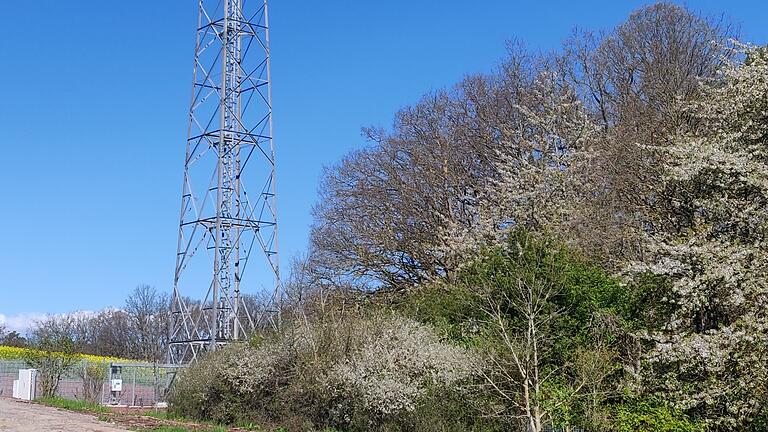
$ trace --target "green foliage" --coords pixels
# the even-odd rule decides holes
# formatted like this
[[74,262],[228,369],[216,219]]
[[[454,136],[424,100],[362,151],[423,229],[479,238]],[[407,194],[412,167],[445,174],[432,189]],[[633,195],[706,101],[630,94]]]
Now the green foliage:
[[156,432],[191,432],[196,431],[219,432],[224,432],[228,431],[228,428],[221,426],[214,426],[206,428],[202,428],[197,425],[188,427],[180,426],[175,426],[163,425],[151,429],[151,431]]
[[[519,283],[542,284],[553,288],[542,306],[547,320],[539,365],[541,375],[547,375],[535,400],[545,411],[544,422],[556,428],[582,427],[588,430],[658,430],[672,432],[693,432],[701,429],[683,414],[661,405],[626,403],[624,365],[627,358],[637,358],[639,347],[633,337],[633,332],[658,325],[668,314],[655,298],[664,288],[663,281],[650,275],[636,286],[627,286],[556,243],[522,231],[512,232],[506,245],[488,249],[464,267],[454,279],[423,286],[395,298],[393,305],[374,302],[361,316],[337,320],[325,318],[314,323],[289,326],[281,333],[255,335],[249,343],[214,352],[181,373],[171,394],[171,414],[252,428],[259,424],[285,424],[289,430],[318,430],[331,426],[346,431],[504,431],[515,425],[509,403],[487,389],[482,378],[458,393],[436,385],[428,388],[412,409],[396,411],[394,415],[378,413],[363,401],[375,388],[336,386],[341,375],[360,385],[369,374],[384,383],[391,372],[377,372],[372,364],[392,351],[391,347],[363,356],[365,364],[354,363],[354,353],[363,353],[372,341],[392,339],[392,335],[384,337],[381,329],[407,325],[404,317],[375,321],[387,307],[426,323],[449,340],[471,351],[502,360],[507,348],[489,316],[488,303],[498,304],[509,329],[524,328],[527,322],[511,302]],[[510,410],[506,421],[480,414]]]
[[679,411],[659,403],[644,401],[619,405],[616,410],[615,428],[616,432],[700,432],[706,430],[702,424],[691,421],[685,414]]
[[651,330],[660,329],[670,318],[677,307],[670,299],[671,289],[671,284],[668,278],[646,272],[633,277],[632,285],[624,292],[624,296],[617,302],[615,307],[625,319],[630,328],[634,331]]
[[[529,323],[519,308],[519,284],[547,288],[545,297],[538,299],[539,315],[538,364],[530,365],[549,378],[542,381],[537,401],[546,411],[547,422],[557,427],[577,426],[598,428],[610,423],[603,406],[620,399],[620,389],[623,378],[622,358],[637,355],[631,330],[645,326],[646,307],[642,303],[647,297],[625,286],[598,267],[582,259],[554,242],[523,231],[514,231],[505,245],[485,250],[477,259],[467,264],[454,280],[422,287],[400,298],[393,307],[408,315],[432,324],[456,342],[488,355],[490,363],[510,361],[509,368],[516,369],[510,357],[509,347],[499,332],[498,322],[489,315],[496,307],[507,331],[524,336]],[[475,403],[496,409],[510,403],[503,398],[493,400],[493,389],[475,399]],[[510,387],[504,390],[509,394],[519,394],[522,390]],[[521,414],[509,406],[511,421]],[[509,377],[502,377],[508,385]]]
[[639,320],[644,299],[609,276],[600,268],[583,260],[556,243],[535,237],[529,233],[517,231],[512,233],[506,245],[485,250],[480,257],[464,267],[454,281],[448,281],[423,287],[400,299],[396,308],[409,315],[434,325],[455,340],[470,344],[479,331],[478,323],[488,318],[478,304],[483,301],[482,296],[500,297],[521,278],[527,280],[543,280],[557,286],[559,291],[552,307],[566,309],[567,318],[560,323],[561,330],[574,336],[570,341],[576,341],[597,312],[608,312],[628,321]]
[[153,411],[151,410],[141,413],[142,417],[143,416],[151,417],[161,419],[174,419],[177,417],[175,417],[169,413],[164,411]]
[[442,392],[436,388],[430,397],[426,397],[411,417],[406,427],[390,430],[398,430],[432,432],[496,432],[502,430],[496,420],[481,416],[477,406],[483,402],[483,395],[476,392],[459,394]]

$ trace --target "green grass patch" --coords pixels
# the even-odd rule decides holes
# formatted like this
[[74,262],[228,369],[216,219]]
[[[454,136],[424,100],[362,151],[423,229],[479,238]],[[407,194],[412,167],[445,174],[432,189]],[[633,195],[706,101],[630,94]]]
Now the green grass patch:
[[165,420],[170,419],[176,420],[177,418],[171,415],[164,411],[145,411],[147,412],[143,412],[139,415]]
[[109,413],[109,409],[98,404],[81,400],[72,400],[59,397],[44,397],[34,400],[37,402],[45,405],[68,410],[82,412]]
[[160,432],[185,432],[195,430],[200,430],[200,426],[207,427],[206,432],[227,432],[228,428],[211,422],[203,421],[187,418],[170,413],[161,411],[157,412],[151,411],[141,413],[141,415],[162,420],[171,420],[178,422],[194,424],[196,428],[188,428],[182,425],[165,425],[159,426],[149,430]]

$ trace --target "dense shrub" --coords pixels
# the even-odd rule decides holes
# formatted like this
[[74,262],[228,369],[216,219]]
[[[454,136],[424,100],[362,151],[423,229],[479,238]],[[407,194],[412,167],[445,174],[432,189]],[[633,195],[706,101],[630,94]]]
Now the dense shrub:
[[618,432],[697,432],[705,430],[703,425],[693,422],[683,412],[668,407],[662,404],[651,402],[633,402],[620,405],[616,408],[615,430]]
[[169,395],[172,410],[179,415],[225,423],[235,423],[250,420],[266,408],[265,404],[276,392],[282,383],[281,375],[287,371],[287,363],[290,359],[287,351],[275,344],[255,349],[245,344],[232,344],[224,348],[208,354],[203,358],[179,373]]
[[462,416],[466,421],[473,422],[472,416],[461,410],[452,413],[439,409],[441,401],[459,400],[465,383],[477,372],[477,360],[468,351],[442,342],[431,326],[395,315],[376,315],[367,317],[357,316],[311,323],[299,321],[280,333],[250,344],[234,344],[209,354],[180,373],[170,395],[171,410],[179,415],[231,424],[254,422],[288,424],[300,430],[330,426],[345,430],[413,430],[415,422],[422,422],[426,412],[437,417],[432,424],[453,424],[457,431],[472,429],[458,421],[445,421],[447,416]]
[[82,397],[84,401],[92,403],[98,403],[104,381],[107,377],[108,363],[102,361],[98,362],[84,358],[80,365],[74,367],[83,384],[83,390]]

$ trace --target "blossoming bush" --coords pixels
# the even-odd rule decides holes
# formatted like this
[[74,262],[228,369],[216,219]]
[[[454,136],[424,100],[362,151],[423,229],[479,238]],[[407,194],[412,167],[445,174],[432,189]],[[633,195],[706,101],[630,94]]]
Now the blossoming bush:
[[245,344],[232,344],[225,348],[209,354],[199,361],[193,364],[179,374],[169,396],[174,411],[180,415],[226,423],[246,421],[265,407],[264,403],[276,392],[281,384],[280,374],[285,371],[286,353],[275,346],[254,349]]
[[415,422],[423,420],[422,408],[436,413],[436,401],[456,401],[465,383],[475,374],[477,362],[473,355],[465,350],[442,342],[431,327],[393,314],[370,317],[348,317],[342,320],[327,320],[314,323],[301,322],[287,327],[283,332],[250,345],[236,344],[209,354],[179,374],[170,397],[172,411],[180,415],[226,423],[262,422],[287,424],[301,430],[330,426],[345,430],[413,430]]
[[415,412],[430,388],[453,389],[470,377],[475,371],[476,360],[465,350],[441,342],[432,328],[412,320],[398,317],[388,317],[362,321],[355,328],[352,352],[332,366],[327,376],[327,384],[331,392],[371,417],[380,420]]

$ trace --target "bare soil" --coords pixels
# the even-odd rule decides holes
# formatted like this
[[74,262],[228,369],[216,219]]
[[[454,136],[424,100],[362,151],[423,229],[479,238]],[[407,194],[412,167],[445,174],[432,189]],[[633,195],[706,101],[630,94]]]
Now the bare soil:
[[[0,432],[71,432],[75,431],[96,432],[125,432],[147,430],[152,430],[160,426],[179,426],[191,431],[200,432],[209,431],[214,428],[210,425],[156,418],[142,415],[134,409],[117,409],[109,413],[80,413],[0,396]],[[229,428],[229,432],[247,432],[243,428]]]
[[5,432],[68,432],[75,431],[98,432],[126,432],[127,430],[110,423],[99,421],[94,415],[84,414],[68,411],[0,396],[0,431]]

